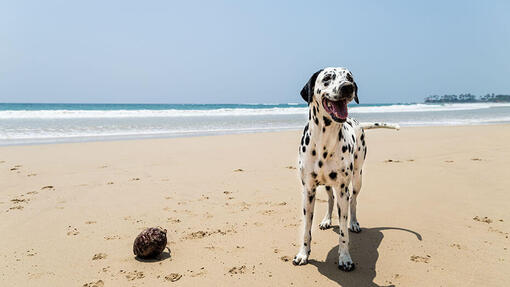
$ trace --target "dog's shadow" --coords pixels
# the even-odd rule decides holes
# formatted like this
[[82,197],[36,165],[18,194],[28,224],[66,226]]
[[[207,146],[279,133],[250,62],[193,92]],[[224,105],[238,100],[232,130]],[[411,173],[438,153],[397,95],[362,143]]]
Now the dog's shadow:
[[[376,275],[376,263],[379,257],[378,248],[384,236],[381,231],[386,230],[396,230],[409,232],[413,234],[421,241],[423,237],[418,233],[404,228],[388,227],[380,227],[376,228],[363,228],[361,233],[358,234],[350,232],[350,253],[356,265],[356,269],[351,272],[344,272],[338,269],[337,265],[338,261],[338,245],[330,250],[325,261],[309,260],[309,264],[316,266],[319,272],[331,280],[344,287],[357,286],[381,286],[373,282]],[[339,234],[339,229],[337,225],[332,229]]]

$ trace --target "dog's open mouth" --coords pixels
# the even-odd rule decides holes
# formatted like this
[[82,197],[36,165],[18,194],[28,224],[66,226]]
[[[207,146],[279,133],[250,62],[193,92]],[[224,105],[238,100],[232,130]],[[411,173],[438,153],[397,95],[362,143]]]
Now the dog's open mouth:
[[346,119],[348,115],[347,100],[332,101],[324,97],[322,102],[325,109],[331,116],[335,121],[340,122],[344,122]]

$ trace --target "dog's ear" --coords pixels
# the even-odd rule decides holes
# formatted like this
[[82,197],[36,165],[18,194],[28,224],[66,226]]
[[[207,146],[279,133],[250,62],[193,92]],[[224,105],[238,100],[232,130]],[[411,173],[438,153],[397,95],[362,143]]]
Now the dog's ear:
[[358,104],[359,104],[358,93],[358,87],[356,83],[356,82],[353,81],[354,87],[354,101]]
[[303,100],[309,104],[312,100],[314,92],[315,83],[318,76],[322,69],[313,74],[307,83],[302,89],[300,93],[303,99]]

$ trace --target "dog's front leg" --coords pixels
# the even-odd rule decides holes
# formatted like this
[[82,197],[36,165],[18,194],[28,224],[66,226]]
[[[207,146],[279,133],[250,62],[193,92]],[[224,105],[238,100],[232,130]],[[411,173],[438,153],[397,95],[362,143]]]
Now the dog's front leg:
[[313,218],[315,199],[316,186],[311,184],[306,184],[306,182],[303,186],[303,220],[304,226],[302,235],[302,242],[300,250],[293,260],[293,264],[298,265],[302,265],[307,264],[311,249],[311,230]]
[[349,271],[354,270],[355,266],[351,258],[349,251],[349,232],[347,228],[347,224],[349,203],[349,181],[342,183],[334,189],[337,200],[339,223],[339,255],[338,268],[344,271]]

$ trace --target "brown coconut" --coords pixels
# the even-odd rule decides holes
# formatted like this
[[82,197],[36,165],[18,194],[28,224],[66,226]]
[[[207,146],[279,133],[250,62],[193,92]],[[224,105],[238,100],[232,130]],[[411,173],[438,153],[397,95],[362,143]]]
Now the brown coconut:
[[133,251],[135,255],[141,258],[146,259],[154,258],[161,254],[164,250],[166,248],[167,240],[166,234],[167,230],[156,227],[152,227],[144,230],[137,236],[134,242],[133,247]]

